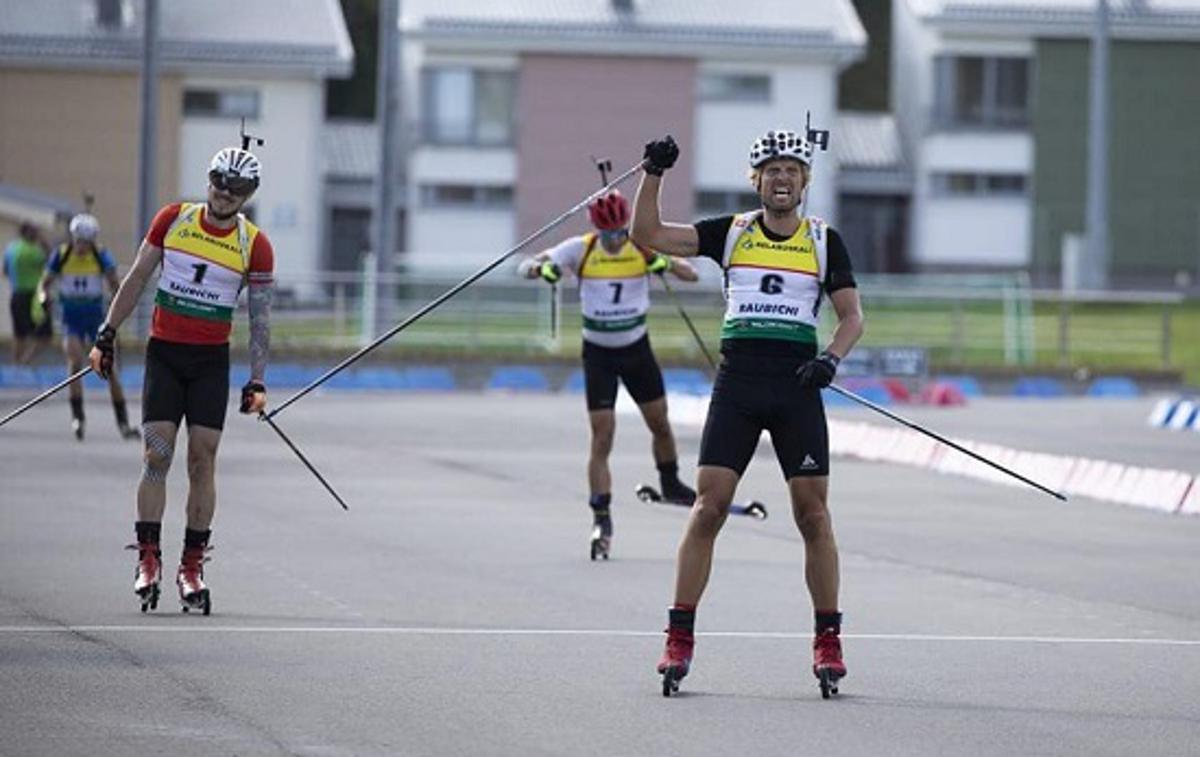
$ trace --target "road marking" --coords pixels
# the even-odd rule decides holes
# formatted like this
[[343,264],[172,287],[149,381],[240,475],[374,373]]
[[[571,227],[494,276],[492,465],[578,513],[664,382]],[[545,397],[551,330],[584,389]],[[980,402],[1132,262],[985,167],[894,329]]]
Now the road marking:
[[[0,626],[0,635],[81,633],[85,634],[124,633],[141,634],[341,634],[419,636],[587,636],[610,637],[661,637],[663,632],[616,629],[544,629],[411,627],[389,626],[233,626],[200,624],[181,626],[147,625],[73,625],[69,626],[25,625]],[[1122,645],[1200,647],[1200,639],[1034,636],[902,634],[841,634],[844,640],[899,642],[1106,645]],[[696,633],[698,637],[779,640],[811,640],[811,634],[791,632],[715,631]]]

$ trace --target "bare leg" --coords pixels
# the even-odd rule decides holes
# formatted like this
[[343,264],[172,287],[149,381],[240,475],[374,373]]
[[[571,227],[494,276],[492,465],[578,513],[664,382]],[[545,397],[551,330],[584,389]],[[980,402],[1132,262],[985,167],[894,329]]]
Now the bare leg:
[[588,464],[588,481],[591,495],[611,493],[611,476],[608,460],[612,448],[615,431],[615,413],[612,409],[588,411],[591,430],[591,443]]
[[794,477],[788,481],[794,520],[804,540],[806,549],[805,568],[806,582],[815,610],[837,611],[840,577],[838,552],[827,505],[828,477]]
[[665,396],[639,405],[639,409],[652,436],[652,453],[656,463],[673,462],[677,460],[677,454],[676,445],[668,419],[667,400]]
[[697,485],[698,493],[684,535],[677,552],[677,570],[675,596],[675,606],[697,606],[709,579],[715,540],[726,519],[740,476],[734,470],[718,466],[700,466],[698,474]]
[[204,531],[209,529],[214,515],[216,495],[215,482],[215,459],[221,435],[220,430],[199,426],[189,428],[188,447],[188,465],[189,487],[187,502],[187,529]]

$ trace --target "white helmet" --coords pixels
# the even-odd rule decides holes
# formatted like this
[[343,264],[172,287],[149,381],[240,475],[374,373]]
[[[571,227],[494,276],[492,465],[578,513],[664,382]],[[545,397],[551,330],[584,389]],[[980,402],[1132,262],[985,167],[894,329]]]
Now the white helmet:
[[757,138],[750,149],[749,163],[752,168],[758,168],[774,158],[793,158],[809,166],[812,166],[813,146],[808,140],[789,130],[772,130]]
[[99,234],[100,228],[99,222],[92,214],[82,213],[74,216],[69,223],[68,230],[72,239],[79,241],[85,241],[94,242]]
[[226,178],[238,178],[252,181],[254,189],[258,187],[261,174],[261,164],[258,158],[249,151],[234,147],[227,147],[218,151],[213,157],[210,163],[209,174],[217,173]]

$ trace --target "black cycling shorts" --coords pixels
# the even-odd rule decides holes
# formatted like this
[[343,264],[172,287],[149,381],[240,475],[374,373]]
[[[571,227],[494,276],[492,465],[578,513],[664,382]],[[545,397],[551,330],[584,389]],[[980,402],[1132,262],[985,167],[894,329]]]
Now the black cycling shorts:
[[229,344],[203,345],[170,342],[152,338],[147,343],[142,401],[142,422],[167,421],[179,425],[182,418],[186,417],[189,428],[200,426],[222,431],[229,397],[229,377],[230,369]]
[[796,477],[828,476],[829,470],[828,432],[820,390],[801,388],[794,371],[800,366],[792,361],[779,361],[760,370],[732,369],[723,363],[716,379],[701,442],[699,464],[726,467],[742,475],[754,453],[762,432],[768,431],[785,479]]
[[51,316],[48,312],[42,324],[35,324],[32,317],[31,310],[34,296],[34,292],[14,292],[10,300],[10,314],[14,336],[18,338],[32,337],[37,338],[48,338],[52,336]]
[[615,405],[618,388],[618,379],[623,382],[631,397],[639,405],[659,399],[665,395],[662,374],[651,349],[648,335],[644,335],[641,339],[625,347],[613,348],[599,346],[584,340],[582,354],[588,411],[612,409]]

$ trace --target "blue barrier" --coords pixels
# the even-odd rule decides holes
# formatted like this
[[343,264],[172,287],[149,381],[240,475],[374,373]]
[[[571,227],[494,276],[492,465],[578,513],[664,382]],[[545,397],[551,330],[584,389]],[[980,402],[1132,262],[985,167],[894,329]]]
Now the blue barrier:
[[671,368],[662,371],[665,388],[669,392],[706,396],[711,393],[712,386],[707,377],[701,370],[692,368]]
[[500,366],[493,371],[486,385],[489,390],[545,391],[549,390],[549,382],[542,370],[532,366]]
[[570,374],[563,386],[562,390],[566,392],[574,392],[572,393],[584,392],[586,388],[585,379],[582,369],[577,369]]
[[1129,398],[1135,398],[1140,396],[1140,391],[1136,382],[1127,377],[1114,376],[1098,378],[1093,381],[1086,391],[1086,395],[1090,397]]
[[453,374],[448,368],[427,366],[406,367],[402,372],[404,389],[427,391],[431,390],[444,391],[454,390],[457,385]]
[[1033,377],[1020,377],[1015,383],[1012,392],[1014,396],[1028,398],[1053,398],[1065,396],[1066,392],[1062,384],[1059,380],[1049,377]]
[[0,365],[0,386],[8,388],[35,389],[41,387],[41,382],[34,368],[20,365]]
[[968,375],[940,375],[933,378],[937,382],[949,384],[955,387],[968,399],[982,397],[983,393],[980,383],[975,377]]

